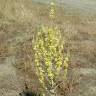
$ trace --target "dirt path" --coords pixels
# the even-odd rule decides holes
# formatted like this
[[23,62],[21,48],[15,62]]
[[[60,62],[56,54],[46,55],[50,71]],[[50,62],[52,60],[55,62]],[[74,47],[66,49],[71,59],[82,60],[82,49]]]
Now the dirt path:
[[[15,62],[16,64],[16,59],[14,55],[11,56],[7,57],[6,57],[4,61],[0,64],[0,96],[18,96],[18,94],[20,91],[19,86],[20,88],[20,82],[18,80],[16,72],[16,68],[14,66]],[[10,50],[14,50],[14,45],[15,47],[17,43],[22,42],[25,40],[28,40],[26,39],[30,38],[31,35],[26,33],[25,33],[21,34],[21,35],[16,37],[16,36],[13,38],[8,40],[9,44],[10,42],[10,47],[9,48]]]
[[80,68],[76,68],[72,70],[72,73],[75,73],[79,78],[79,87],[78,92],[75,93],[74,95],[74,92],[72,96],[96,96],[96,68],[82,68],[78,69]]
[[7,57],[2,65],[1,63],[0,66],[0,96],[16,96],[18,93],[18,86],[17,88],[18,84],[18,80],[16,74],[16,70],[13,66],[12,64],[15,62],[15,58],[11,56],[12,57]]

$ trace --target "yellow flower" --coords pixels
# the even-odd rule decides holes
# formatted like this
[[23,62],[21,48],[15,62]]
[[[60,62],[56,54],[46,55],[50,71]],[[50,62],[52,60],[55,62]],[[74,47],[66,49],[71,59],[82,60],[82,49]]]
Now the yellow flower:
[[39,32],[35,41],[34,39],[34,50],[35,54],[34,57],[35,55],[36,70],[39,72],[37,72],[39,79],[39,80],[45,88],[49,87],[47,86],[45,80],[46,82],[46,77],[48,78],[49,82],[52,86],[50,87],[54,86],[55,80],[54,82],[54,78],[56,78],[59,74],[62,68],[63,65],[65,67],[64,72],[64,76],[66,79],[68,65],[68,61],[69,61],[67,56],[65,57],[64,58],[65,54],[63,53],[62,52],[62,51],[64,47],[64,45],[63,47],[64,43],[60,41],[62,40],[60,34],[60,30],[57,29],[57,27],[55,28],[42,26],[40,33]]
[[56,4],[53,2],[51,2],[51,6],[54,6]]

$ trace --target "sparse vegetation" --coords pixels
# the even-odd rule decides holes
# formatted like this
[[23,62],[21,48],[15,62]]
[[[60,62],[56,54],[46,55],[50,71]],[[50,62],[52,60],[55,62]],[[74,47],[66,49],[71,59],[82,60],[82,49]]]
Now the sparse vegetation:
[[[0,0],[0,96],[15,96],[19,94],[24,88],[24,87],[25,80],[29,89],[36,93],[39,92],[40,94],[40,90],[41,84],[39,83],[37,75],[36,76],[35,71],[34,62],[33,64],[34,59],[32,55],[33,53],[32,47],[33,35],[37,32],[38,32],[37,28],[42,22],[46,27],[46,25],[50,25],[48,13],[49,11],[49,5],[45,5],[41,3],[36,3],[30,0]],[[60,30],[62,37],[64,36],[65,43],[65,47],[64,51],[69,50],[70,50],[71,54],[70,59],[70,65],[68,69],[68,80],[66,84],[62,82],[62,85],[58,86],[58,96],[62,96],[60,95],[67,96],[65,95],[72,96],[78,96],[79,93],[81,96],[85,96],[87,94],[91,96],[95,96],[95,78],[95,71],[91,69],[96,69],[96,41],[96,31],[95,33],[96,27],[96,22],[95,24],[96,19],[96,15],[83,13],[83,10],[80,14],[77,8],[74,12],[73,8],[71,11],[65,6],[64,9],[60,7],[56,7],[56,18],[54,21],[57,26]],[[62,75],[62,71],[59,77],[59,82],[63,80]],[[24,65],[27,65],[26,69],[26,73],[25,70]],[[78,88],[78,83],[80,83],[80,85]],[[74,79],[76,75],[77,79]],[[76,74],[75,76],[72,74]],[[85,73],[87,74],[82,74]]]

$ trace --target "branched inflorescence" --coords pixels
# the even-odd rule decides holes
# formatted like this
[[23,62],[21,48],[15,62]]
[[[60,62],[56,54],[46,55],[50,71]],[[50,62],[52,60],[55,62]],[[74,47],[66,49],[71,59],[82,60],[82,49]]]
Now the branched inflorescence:
[[[38,76],[40,82],[42,86],[42,87],[44,90],[42,93],[43,96],[46,96],[44,95],[48,94],[48,96],[54,96],[55,92],[55,89],[57,85],[56,84],[56,79],[59,75],[63,67],[64,69],[64,73],[63,75],[65,80],[67,75],[68,61],[68,56],[65,54],[64,49],[64,41],[62,39],[60,30],[56,27],[51,26],[51,27],[46,26],[42,26],[37,34],[35,39],[34,40],[34,52],[35,62],[36,72]],[[52,21],[53,19],[54,21],[55,15],[55,6],[54,2],[51,2],[51,9],[49,14]]]
[[64,44],[61,37],[60,32],[61,31],[57,29],[59,28],[54,27],[56,28],[50,27],[44,27],[44,25],[38,33],[34,41],[34,52],[36,71],[39,78],[39,80],[41,83],[43,87],[47,92],[51,94],[52,90],[54,94],[54,92],[53,89],[54,91],[56,77],[59,75],[62,68],[63,66],[64,68],[64,75],[65,79],[66,79],[68,64],[68,58],[64,52]]

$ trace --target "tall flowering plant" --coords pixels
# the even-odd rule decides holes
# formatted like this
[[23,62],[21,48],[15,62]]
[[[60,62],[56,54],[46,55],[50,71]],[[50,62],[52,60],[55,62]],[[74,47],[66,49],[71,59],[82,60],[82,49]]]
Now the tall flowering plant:
[[[57,85],[56,84],[56,79],[59,75],[63,67],[64,69],[64,75],[63,73],[64,79],[66,79],[68,66],[68,56],[65,54],[64,49],[64,43],[61,37],[61,33],[59,29],[56,27],[51,26],[51,27],[46,26],[42,26],[34,39],[33,46],[34,44],[34,53],[36,73],[37,73],[39,80],[42,86],[43,92],[42,90],[42,95],[45,96],[55,96],[56,90],[55,90]],[[51,9],[49,14],[50,18],[54,20],[55,16],[55,6],[54,2],[51,2]]]
[[51,96],[54,96],[51,94],[55,94],[56,79],[58,75],[59,75],[62,68],[63,66],[64,70],[64,78],[66,79],[68,64],[68,57],[64,53],[63,49],[64,51],[64,42],[63,42],[60,34],[60,30],[57,29],[59,28],[53,27],[55,28],[51,27],[45,27],[43,26],[37,34],[36,38],[34,40],[34,54],[35,60],[36,72],[39,78],[40,83],[41,83],[44,90],[43,95],[47,93],[48,94]]

